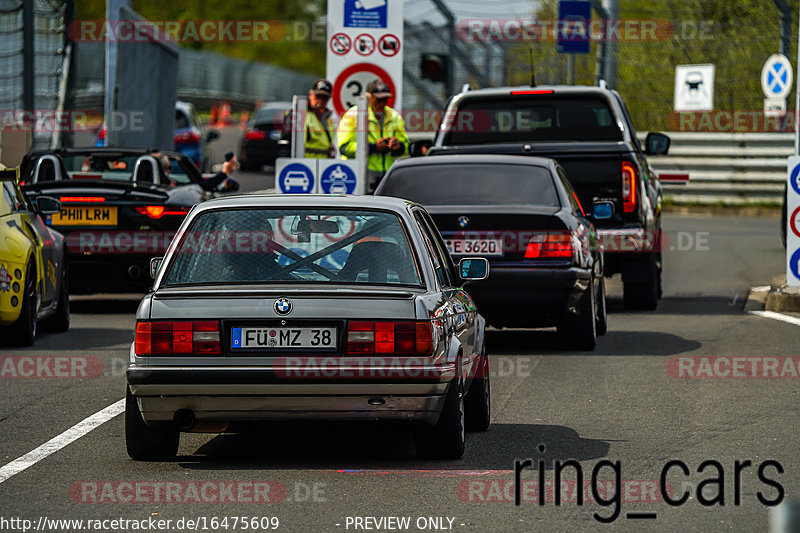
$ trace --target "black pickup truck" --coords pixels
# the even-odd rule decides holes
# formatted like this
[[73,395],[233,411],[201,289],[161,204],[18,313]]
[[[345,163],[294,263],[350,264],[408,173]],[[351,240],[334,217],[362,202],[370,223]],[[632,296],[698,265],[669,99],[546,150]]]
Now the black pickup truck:
[[461,92],[450,99],[441,124],[428,155],[467,154],[508,154],[555,158],[565,170],[581,204],[597,229],[605,250],[605,276],[621,273],[624,286],[624,304],[628,309],[655,309],[661,295],[662,247],[661,220],[662,188],[659,179],[647,162],[645,155],[667,154],[670,138],[660,133],[648,133],[644,147],[640,145],[629,113],[619,93],[604,87],[580,86],[537,86],[494,88]]

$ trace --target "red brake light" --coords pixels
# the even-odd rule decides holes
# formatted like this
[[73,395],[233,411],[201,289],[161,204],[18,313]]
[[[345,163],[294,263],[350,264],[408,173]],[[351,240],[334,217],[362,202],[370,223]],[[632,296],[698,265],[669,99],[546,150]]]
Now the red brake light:
[[552,94],[555,92],[552,90],[518,90],[510,92],[513,95],[535,95],[548,94]]
[[137,322],[135,338],[135,354],[140,355],[152,355],[217,354],[221,353],[220,335],[219,324],[215,321],[199,321],[187,322]]
[[168,208],[164,206],[139,206],[134,209],[140,214],[145,215],[153,219],[158,219],[166,215],[185,216],[190,211],[190,207],[170,207]]
[[353,355],[391,354],[406,355],[431,355],[433,351],[433,330],[430,322],[399,321],[393,322],[352,321],[348,323],[347,334],[347,345],[346,354]]
[[106,201],[106,198],[102,197],[76,196],[61,196],[59,199],[61,203],[101,203]]
[[631,163],[624,161],[622,164],[622,185],[623,207],[625,213],[629,213],[634,212],[636,205],[636,190],[637,186],[636,181],[636,172],[634,167]]
[[571,234],[567,232],[554,232],[552,233],[542,233],[533,237],[528,243],[525,254],[525,259],[571,259],[573,255],[573,247]]
[[199,142],[199,136],[197,132],[191,131],[186,131],[188,132],[181,133],[174,136],[174,144],[191,144]]
[[245,134],[245,140],[249,141],[256,140],[262,140],[266,138],[266,132],[259,130],[253,129],[249,129]]

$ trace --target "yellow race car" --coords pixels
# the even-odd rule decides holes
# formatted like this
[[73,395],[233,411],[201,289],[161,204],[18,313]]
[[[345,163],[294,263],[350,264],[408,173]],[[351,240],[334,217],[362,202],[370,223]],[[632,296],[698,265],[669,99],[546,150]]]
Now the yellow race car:
[[63,236],[46,225],[41,215],[60,212],[60,202],[53,197],[40,197],[32,204],[18,186],[18,169],[5,169],[0,168],[0,265],[0,344],[31,345],[34,341],[39,323],[54,331],[67,331],[70,319],[66,261],[66,243]]

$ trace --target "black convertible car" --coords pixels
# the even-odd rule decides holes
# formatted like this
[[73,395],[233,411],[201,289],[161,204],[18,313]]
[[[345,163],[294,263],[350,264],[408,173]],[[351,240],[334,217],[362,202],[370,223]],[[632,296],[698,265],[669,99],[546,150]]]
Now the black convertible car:
[[51,196],[61,201],[62,211],[46,216],[46,223],[66,236],[69,259],[70,293],[107,292],[144,292],[152,285],[149,269],[150,258],[163,254],[172,237],[192,206],[214,196],[195,165],[187,156],[176,152],[129,148],[95,147],[30,152],[22,161],[20,181],[21,187],[33,202],[39,196]]
[[376,195],[401,197],[423,204],[433,218],[454,257],[469,255],[487,257],[491,267],[488,279],[470,284],[466,289],[489,324],[499,327],[556,327],[563,346],[591,351],[596,345],[596,336],[604,334],[607,326],[603,261],[603,250],[589,216],[599,218],[610,216],[613,206],[600,202],[595,204],[593,214],[585,214],[562,166],[553,159],[499,155],[456,155],[408,159],[394,164],[375,191]]

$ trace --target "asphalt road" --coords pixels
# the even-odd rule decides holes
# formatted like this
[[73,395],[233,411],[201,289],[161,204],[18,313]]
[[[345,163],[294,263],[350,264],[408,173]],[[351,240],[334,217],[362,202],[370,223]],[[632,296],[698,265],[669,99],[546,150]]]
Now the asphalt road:
[[[677,378],[676,364],[699,364],[701,356],[765,358],[797,355],[800,330],[794,325],[744,313],[744,302],[749,286],[766,284],[784,268],[775,219],[667,216],[664,225],[674,248],[665,254],[665,296],[656,312],[623,312],[619,283],[611,282],[609,330],[592,353],[559,351],[554,330],[491,330],[488,340],[492,370],[493,424],[488,432],[468,435],[466,454],[461,461],[421,461],[415,457],[411,435],[399,429],[369,426],[281,427],[256,435],[183,434],[177,460],[144,464],[130,460],[125,453],[122,416],[116,416],[50,455],[37,450],[29,467],[4,480],[12,462],[124,397],[124,369],[133,332],[137,297],[102,296],[73,298],[72,328],[66,334],[42,333],[32,349],[4,349],[0,380],[0,530],[4,519],[100,519],[170,519],[169,531],[195,530],[176,520],[206,518],[196,530],[226,530],[210,518],[229,517],[228,528],[240,517],[278,517],[280,531],[409,531],[451,529],[459,531],[573,531],[600,527],[592,513],[607,517],[619,506],[620,515],[608,530],[715,531],[766,531],[769,511],[758,499],[776,500],[777,491],[758,478],[758,466],[769,460],[779,461],[784,473],[763,465],[763,477],[778,481],[788,498],[800,496],[800,443],[797,438],[799,380],[786,370],[777,378]],[[610,466],[597,471],[598,498],[610,498],[607,507],[585,501],[580,507],[568,488],[561,506],[554,505],[551,492],[543,506],[531,492],[524,492],[521,506],[513,505],[513,468],[516,457],[544,461],[546,480],[553,480],[553,461],[578,460],[587,484],[600,460],[618,461],[622,488],[618,506],[606,485],[617,476]],[[14,378],[8,356],[81,357],[93,377]],[[655,488],[664,466],[673,458],[684,462],[690,470],[685,477],[677,467],[667,474],[675,498],[688,490],[692,497],[676,508],[661,501]],[[393,523],[356,522],[356,517],[410,517],[409,529],[392,529]],[[696,473],[706,460],[718,461],[725,481],[699,489],[703,479],[720,476],[715,466]],[[177,482],[172,502],[152,489],[158,482]],[[152,487],[144,502],[121,503],[137,488]],[[697,493],[710,497],[722,492],[725,505],[703,506]],[[264,500],[264,486],[248,484],[270,482],[269,503],[244,503],[257,493]],[[539,483],[535,467],[522,474],[529,491]],[[735,461],[751,461],[736,483]],[[562,477],[574,486],[576,470],[567,467]],[[132,530],[107,522],[101,531]],[[628,513],[655,513],[655,518],[635,518]],[[44,529],[50,531],[74,531],[74,526]],[[207,487],[199,496],[190,487]]]

